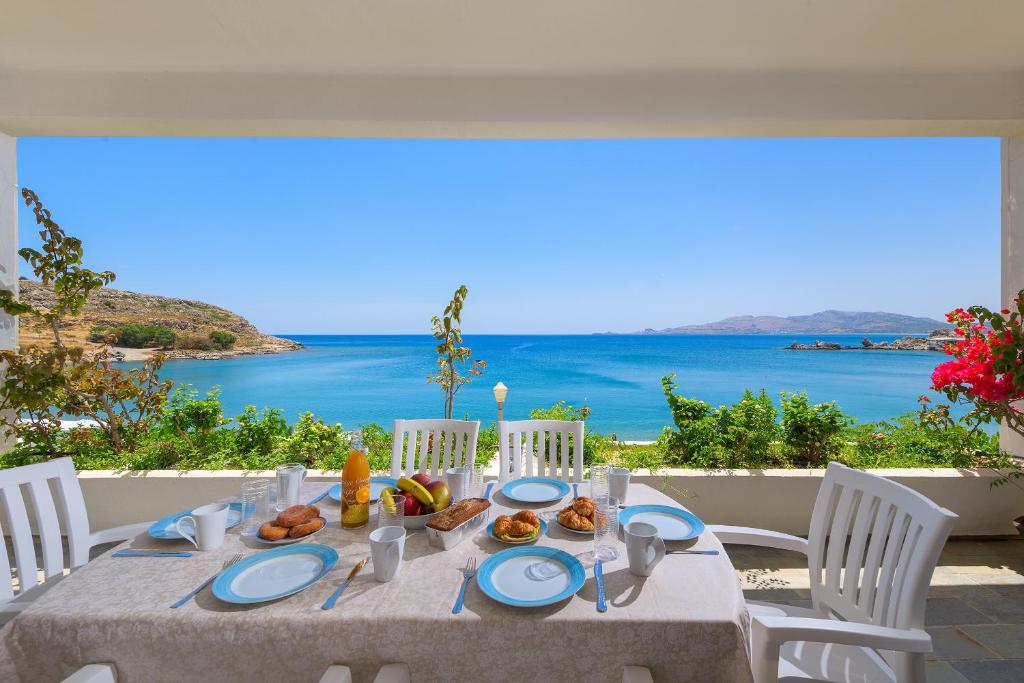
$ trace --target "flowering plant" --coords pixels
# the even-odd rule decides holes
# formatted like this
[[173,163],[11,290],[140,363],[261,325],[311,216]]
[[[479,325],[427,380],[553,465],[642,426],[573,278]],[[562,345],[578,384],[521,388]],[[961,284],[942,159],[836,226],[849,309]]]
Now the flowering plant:
[[959,308],[947,314],[946,319],[955,326],[954,333],[960,339],[948,345],[946,351],[953,359],[939,365],[932,373],[932,388],[942,392],[953,402],[969,403],[973,406],[965,418],[978,424],[1000,422],[1024,437],[1024,414],[1016,403],[1024,398],[1024,331],[1021,326],[1024,315],[1024,289],[1015,300],[1016,311],[1005,309],[996,313],[982,306],[974,306],[967,309]]

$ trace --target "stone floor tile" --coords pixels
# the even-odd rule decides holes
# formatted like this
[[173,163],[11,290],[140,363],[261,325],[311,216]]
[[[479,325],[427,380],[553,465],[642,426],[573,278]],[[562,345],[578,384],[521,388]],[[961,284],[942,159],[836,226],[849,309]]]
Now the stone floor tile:
[[1024,574],[1013,572],[1004,572],[1002,573],[980,574],[972,574],[966,573],[962,575],[965,578],[979,585],[986,586],[1011,585],[1024,586]]
[[951,662],[952,667],[965,676],[970,683],[1019,683],[1024,680],[1024,660],[987,660],[985,661],[961,661]]
[[[989,617],[996,623],[1009,624],[1024,624],[1024,597],[1014,597],[1003,595],[990,591],[986,593],[966,593],[961,599],[975,609]],[[1024,651],[1020,656],[1024,659]]]
[[959,598],[935,598],[927,600],[926,609],[926,626],[948,626],[964,624],[993,623],[993,619],[978,611]]
[[966,678],[952,667],[949,663],[942,661],[929,661],[926,665],[926,679],[927,683],[970,683]]
[[809,600],[811,596],[809,589],[797,589],[782,588],[778,589],[744,589],[744,597],[749,600],[754,600],[774,602],[779,602],[797,600]]
[[933,651],[928,657],[929,659],[946,660],[969,660],[992,659],[998,658],[996,653],[980,644],[968,635],[949,625],[948,627],[930,627],[926,629],[933,639]]
[[1019,658],[1024,659],[1024,625],[992,624],[994,625],[963,625],[960,630],[992,651],[1005,658]]

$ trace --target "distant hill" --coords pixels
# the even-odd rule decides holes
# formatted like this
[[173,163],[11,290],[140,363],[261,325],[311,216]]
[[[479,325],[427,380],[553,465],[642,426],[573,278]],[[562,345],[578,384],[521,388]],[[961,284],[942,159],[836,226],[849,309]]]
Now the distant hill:
[[948,328],[948,323],[925,317],[917,317],[885,312],[866,312],[827,310],[807,315],[782,317],[778,316],[737,316],[710,323],[682,326],[660,330],[646,329],[639,334],[839,334],[878,334],[929,333],[935,330]]
[[[173,358],[216,358],[239,355],[273,353],[301,348],[300,343],[263,334],[246,319],[230,311],[204,302],[138,293],[104,287],[92,293],[81,314],[71,319],[61,332],[65,339],[87,348],[100,346],[87,341],[93,327],[109,328],[131,323],[158,325],[173,330],[178,339],[168,355]],[[19,280],[19,298],[37,308],[50,309],[53,304],[53,292],[34,280]],[[22,346],[34,343],[48,344],[52,338],[40,322],[28,316],[22,316],[20,322],[19,341]],[[183,348],[189,339],[204,339],[213,331],[229,332],[238,338],[229,350]],[[149,354],[133,349],[124,351],[130,359]]]

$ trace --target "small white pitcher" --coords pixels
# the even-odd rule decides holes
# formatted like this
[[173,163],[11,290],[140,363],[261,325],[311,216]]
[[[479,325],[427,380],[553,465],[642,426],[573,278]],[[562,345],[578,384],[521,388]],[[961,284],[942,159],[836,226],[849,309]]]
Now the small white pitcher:
[[650,524],[639,522],[633,522],[626,525],[623,530],[630,572],[635,575],[645,577],[651,575],[656,565],[664,558],[666,547],[664,541],[659,537],[657,528]]
[[[230,506],[228,503],[214,503],[195,508],[191,513],[178,519],[175,524],[177,530],[183,538],[188,539],[199,551],[213,550],[223,545]],[[187,520],[191,520],[195,535],[190,535],[182,525]]]
[[377,529],[370,533],[369,537],[374,577],[378,582],[389,582],[400,573],[406,535],[406,530],[399,526],[386,526]]

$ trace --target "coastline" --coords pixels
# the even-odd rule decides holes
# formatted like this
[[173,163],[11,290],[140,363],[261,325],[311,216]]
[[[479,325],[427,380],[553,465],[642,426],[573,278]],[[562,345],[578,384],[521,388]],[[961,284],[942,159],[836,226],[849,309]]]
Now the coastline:
[[[191,350],[177,349],[165,350],[168,360],[217,360],[243,356],[268,355],[300,350],[305,346],[296,341],[265,335],[263,343],[255,345],[223,350]],[[110,351],[120,354],[122,362],[144,362],[162,349],[158,348],[135,348],[112,346]]]

